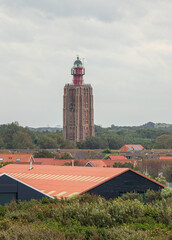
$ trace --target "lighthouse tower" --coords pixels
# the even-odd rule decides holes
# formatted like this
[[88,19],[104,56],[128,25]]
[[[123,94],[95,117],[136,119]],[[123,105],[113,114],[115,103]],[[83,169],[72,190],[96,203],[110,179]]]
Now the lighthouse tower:
[[83,75],[85,75],[85,69],[82,65],[81,59],[80,61],[78,56],[77,59],[74,63],[74,65],[71,70],[71,75],[73,75],[73,84],[76,86],[81,86],[83,83]]
[[85,75],[85,69],[81,60],[80,60],[78,56],[71,70],[71,75],[73,75],[73,80],[72,84],[66,84],[64,88],[63,109],[63,134],[65,139],[72,140],[78,142],[85,140],[88,136],[94,136],[94,123],[93,100],[93,92],[92,88],[90,84],[84,84],[83,75]]

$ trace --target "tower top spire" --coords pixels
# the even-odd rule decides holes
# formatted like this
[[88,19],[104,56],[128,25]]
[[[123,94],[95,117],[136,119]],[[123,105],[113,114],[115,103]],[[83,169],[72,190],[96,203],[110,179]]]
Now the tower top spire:
[[82,67],[82,62],[79,58],[79,56],[77,56],[77,59],[74,63],[74,67]]
[[83,76],[85,73],[85,68],[83,66],[82,62],[79,58],[79,56],[77,56],[77,59],[75,61],[73,66],[71,70],[71,75],[73,75],[73,81],[74,85],[79,86],[77,85],[82,85],[83,83]]

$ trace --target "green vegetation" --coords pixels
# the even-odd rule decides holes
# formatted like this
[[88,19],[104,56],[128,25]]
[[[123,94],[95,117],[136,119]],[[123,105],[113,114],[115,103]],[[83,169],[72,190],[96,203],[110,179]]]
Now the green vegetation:
[[167,181],[168,182],[172,182],[172,166],[168,166],[165,168],[164,169],[163,173]]
[[111,153],[111,151],[108,147],[107,149],[103,150],[102,153],[108,153],[106,154]]
[[150,124],[144,126],[138,127],[119,127],[112,125],[111,127],[105,128],[95,125],[95,137],[89,137],[84,141],[76,143],[68,140],[64,140],[62,132],[50,132],[46,131],[44,132],[29,130],[31,129],[21,127],[17,122],[9,124],[0,126],[0,149],[55,149],[59,148],[64,149],[71,149],[75,148],[84,149],[119,149],[125,144],[140,144],[147,149],[158,148],[162,148],[167,149],[172,148],[172,128],[152,128]]
[[110,126],[112,127],[105,128],[95,125],[95,137],[90,137],[81,143],[78,143],[78,148],[85,149],[102,149],[106,148],[113,149],[117,149],[121,148],[124,144],[141,144],[144,148],[148,149],[157,148],[167,149],[172,148],[172,128],[153,128],[148,123],[148,125],[137,127],[119,127],[112,125]]
[[35,152],[34,154],[34,158],[54,158],[55,155],[52,153],[46,150],[42,150],[42,151]]
[[158,137],[157,137],[154,147],[158,149],[172,149],[172,135],[166,135],[168,134],[164,135],[166,134],[162,135]]
[[9,164],[13,164],[13,162],[9,162],[11,161],[7,162],[0,162],[0,168],[4,166]]
[[44,149],[65,148],[70,148],[68,149],[76,148],[76,143],[64,139],[61,132],[52,133],[48,132],[38,132],[32,131],[27,128],[24,128],[20,126],[17,122],[9,124],[0,126],[0,148],[3,149]]
[[107,201],[103,198],[88,194],[69,199],[44,199],[39,202],[35,200],[31,200],[30,202],[19,202],[17,205],[14,201],[5,206],[0,206],[0,239],[20,239],[24,240],[28,239],[37,240],[51,240],[55,239],[66,240],[121,240],[164,240],[164,239],[168,240],[172,239],[172,198],[163,198],[160,192],[149,192],[144,199],[137,193],[129,193],[120,198]]
[[115,153],[111,154],[106,154],[103,159],[104,159],[104,160],[109,158],[109,156],[123,156],[123,154]]
[[134,169],[134,165],[130,162],[129,163],[125,162],[127,163],[115,162],[113,166],[115,168],[129,168]]

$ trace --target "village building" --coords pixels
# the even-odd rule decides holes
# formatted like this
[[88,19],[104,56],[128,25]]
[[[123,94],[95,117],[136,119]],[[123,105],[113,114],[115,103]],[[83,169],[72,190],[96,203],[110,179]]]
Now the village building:
[[73,84],[66,84],[64,88],[63,109],[63,134],[64,138],[70,140],[78,142],[85,140],[88,136],[94,136],[94,122],[93,99],[93,90],[90,84],[84,84],[83,76],[85,73],[85,69],[81,60],[77,56],[77,59],[74,63],[74,65],[71,70],[71,74],[73,75]]
[[72,167],[40,165],[35,165],[31,168],[25,164],[10,164],[0,168],[0,204],[4,204],[13,200],[20,201],[35,199],[39,200],[45,197],[51,198],[58,197],[56,198],[69,197],[80,194],[87,193],[99,195],[107,199],[118,197],[125,193],[135,191],[143,195],[149,188],[156,191],[165,187],[164,186],[128,168],[107,168],[99,167],[95,168],[79,167]]
[[135,151],[139,151],[144,150],[144,147],[143,146],[139,144],[135,145],[131,144],[129,145],[125,144],[125,145],[120,148],[120,149],[122,152]]
[[32,154],[19,154],[13,153],[15,154],[6,153],[2,153],[4,154],[0,154],[0,163],[6,162],[19,163],[23,163],[21,164],[27,163],[34,162],[34,159]]

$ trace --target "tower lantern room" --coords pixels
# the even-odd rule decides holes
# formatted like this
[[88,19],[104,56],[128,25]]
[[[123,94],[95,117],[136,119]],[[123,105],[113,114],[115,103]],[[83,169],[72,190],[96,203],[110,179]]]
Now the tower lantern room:
[[77,86],[79,86],[83,84],[83,75],[85,75],[85,68],[83,66],[82,62],[77,55],[77,59],[74,63],[74,65],[71,70],[71,75],[73,75],[73,84]]

